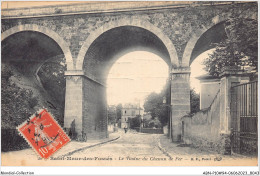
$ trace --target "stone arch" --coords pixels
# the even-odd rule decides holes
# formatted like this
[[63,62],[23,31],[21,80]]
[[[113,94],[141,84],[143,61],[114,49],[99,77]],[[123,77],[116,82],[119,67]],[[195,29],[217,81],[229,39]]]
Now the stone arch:
[[[183,54],[181,66],[184,67],[189,67],[190,65],[190,61],[192,53],[193,50],[197,42],[204,33],[211,28],[216,25],[227,20],[229,16],[229,14],[226,14],[222,15],[218,15],[211,19],[211,23],[210,24],[206,26],[202,26],[202,28],[201,28],[194,32],[194,33],[188,42],[186,46]],[[245,14],[241,17],[249,19],[257,20],[257,15],[254,13],[250,14]]]
[[117,27],[128,26],[133,26],[142,28],[151,32],[157,36],[163,43],[167,49],[169,53],[171,61],[172,66],[174,67],[178,67],[179,65],[177,53],[175,48],[171,40],[158,28],[149,22],[147,21],[131,18],[129,19],[121,19],[116,21],[112,21],[102,26],[90,34],[83,45],[82,46],[79,52],[79,53],[76,64],[76,70],[81,70],[83,69],[84,57],[92,43],[97,39],[100,35],[109,30]]
[[13,34],[24,31],[34,31],[42,33],[54,40],[59,46],[63,52],[65,57],[67,66],[67,70],[72,70],[74,69],[72,56],[68,45],[61,36],[60,36],[55,32],[46,27],[37,25],[35,24],[25,24],[23,25],[18,25],[11,28],[5,31],[1,34],[2,40],[2,41]]

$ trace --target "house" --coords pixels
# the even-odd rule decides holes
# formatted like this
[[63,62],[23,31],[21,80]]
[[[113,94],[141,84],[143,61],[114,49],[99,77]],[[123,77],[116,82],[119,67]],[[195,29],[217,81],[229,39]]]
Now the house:
[[140,115],[142,119],[144,112],[144,111],[139,105],[131,104],[125,104],[122,108],[121,126],[121,128],[126,128],[124,127],[128,128],[129,126],[128,120],[129,118],[133,118],[137,116],[138,115]]

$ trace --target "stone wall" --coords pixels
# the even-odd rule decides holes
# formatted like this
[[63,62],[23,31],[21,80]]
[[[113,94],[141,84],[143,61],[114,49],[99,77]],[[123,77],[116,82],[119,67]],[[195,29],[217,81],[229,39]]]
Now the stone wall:
[[107,132],[107,115],[106,90],[104,86],[88,78],[84,77],[83,82],[83,133],[86,139],[84,140],[99,139],[106,138],[108,133]]
[[[82,91],[82,86],[83,88],[82,81],[82,76],[67,76],[66,79],[66,83],[65,102],[65,111],[64,126],[68,134],[73,133],[76,137],[77,135],[76,140],[82,140]],[[70,130],[74,130],[75,131],[70,131]]]
[[209,107],[211,103],[215,97],[216,93],[219,91],[220,86],[220,82],[206,82],[202,83],[201,81],[201,85],[200,102],[200,108],[201,110]]
[[225,149],[224,141],[224,137],[220,134],[220,93],[218,92],[209,108],[200,111],[196,113],[191,116],[184,116],[182,119],[182,139],[186,144],[190,144],[194,147],[199,148],[203,150],[213,151],[217,151],[219,153],[224,153]]
[[142,133],[157,134],[164,134],[163,128],[155,128],[157,129],[151,128],[141,128],[137,127],[134,129],[138,132]]
[[181,118],[185,115],[189,113],[190,113],[190,72],[189,68],[184,68],[172,71],[171,80],[171,122],[170,122],[172,126],[172,138],[173,142],[179,142],[181,139]]
[[[188,42],[196,36],[201,36],[200,32],[208,29],[218,23],[226,19],[230,16],[232,11],[244,18],[252,18],[257,15],[257,3],[245,3],[239,4],[232,4],[232,8],[230,8],[230,4],[220,4],[211,6],[207,5],[185,6],[176,8],[162,9],[128,11],[105,13],[88,13],[70,14],[60,15],[56,13],[54,8],[53,15],[49,16],[44,15],[40,16],[41,9],[37,8],[28,9],[32,12],[34,11],[39,15],[33,14],[33,16],[20,18],[16,17],[10,17],[7,15],[15,10],[6,10],[3,15],[3,18],[1,22],[1,33],[15,26],[27,24],[33,24],[46,27],[55,32],[64,39],[70,48],[73,58],[76,59],[80,49],[91,33],[95,33],[99,28],[103,28],[107,24],[114,21],[125,21],[131,23],[130,21],[147,21],[162,31],[172,42],[176,49],[179,60],[181,61],[185,49]],[[77,9],[73,6],[69,6],[65,8]],[[139,7],[137,3],[135,7]],[[59,11],[59,8],[55,9]],[[21,11],[21,16],[23,15]]]

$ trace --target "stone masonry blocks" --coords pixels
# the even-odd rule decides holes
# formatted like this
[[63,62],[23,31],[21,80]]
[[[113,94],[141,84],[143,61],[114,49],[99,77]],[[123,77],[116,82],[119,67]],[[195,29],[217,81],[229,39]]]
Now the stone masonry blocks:
[[171,88],[171,104],[172,118],[171,123],[172,121],[172,141],[177,142],[181,141],[181,118],[185,115],[187,115],[190,111],[190,91],[189,78],[190,74],[184,69],[182,69],[175,70],[175,73],[172,73]]
[[77,138],[78,140],[82,140],[82,94],[82,77],[80,76],[66,76],[66,84],[65,103],[65,108],[64,127],[67,128],[71,128],[72,123],[75,119],[75,131],[77,134]]

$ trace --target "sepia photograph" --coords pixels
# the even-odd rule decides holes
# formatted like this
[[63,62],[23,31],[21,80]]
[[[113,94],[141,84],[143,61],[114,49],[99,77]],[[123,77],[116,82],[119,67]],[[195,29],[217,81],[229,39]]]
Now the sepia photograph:
[[[258,1],[1,1],[1,166],[258,166]],[[242,174],[259,175],[259,170]],[[215,174],[204,170],[201,174],[208,175]]]

